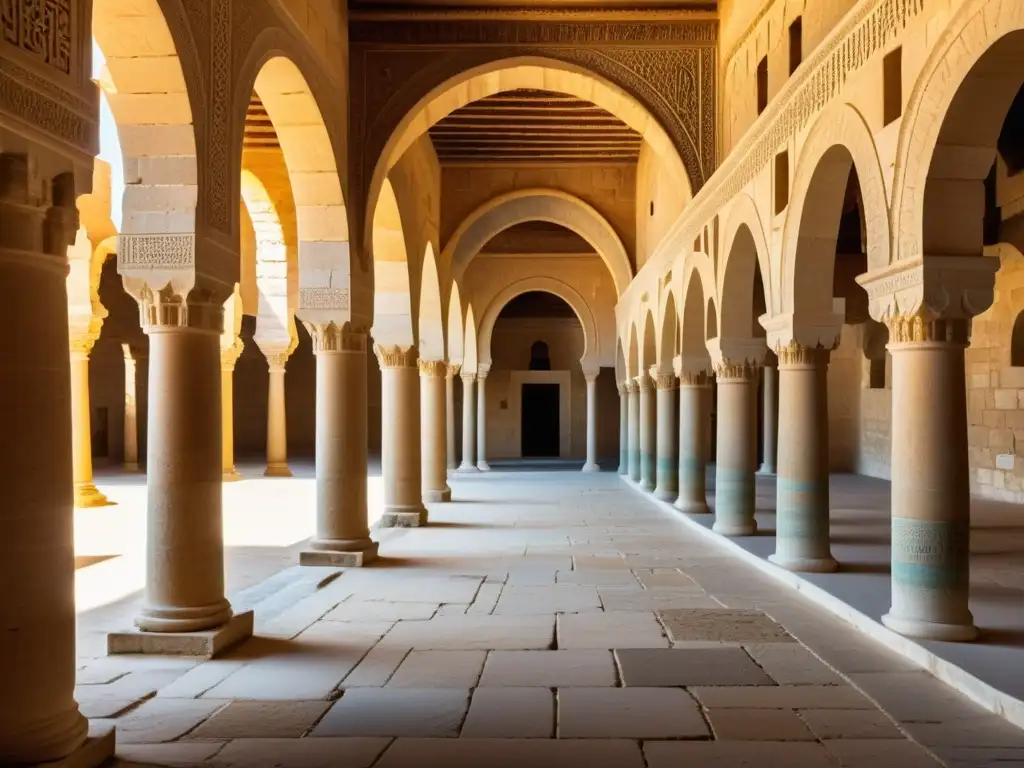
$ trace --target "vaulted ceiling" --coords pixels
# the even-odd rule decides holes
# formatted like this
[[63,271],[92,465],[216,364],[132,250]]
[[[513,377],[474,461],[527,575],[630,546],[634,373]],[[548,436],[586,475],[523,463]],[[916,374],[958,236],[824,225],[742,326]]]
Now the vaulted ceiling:
[[641,136],[612,114],[593,104],[575,97],[546,91],[519,89],[499,93],[473,102],[453,112],[429,129],[430,137],[442,164],[519,163],[583,163],[636,162],[642,140]]

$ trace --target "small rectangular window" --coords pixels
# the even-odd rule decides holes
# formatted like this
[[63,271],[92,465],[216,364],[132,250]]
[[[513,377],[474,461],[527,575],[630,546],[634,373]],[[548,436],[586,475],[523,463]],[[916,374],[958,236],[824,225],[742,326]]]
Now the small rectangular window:
[[797,17],[792,23],[789,28],[789,72],[792,76],[803,60],[802,41],[802,17]]
[[766,109],[768,102],[768,60],[766,55],[759,63],[757,69],[757,109],[759,115]]
[[896,48],[884,57],[883,64],[883,110],[884,124],[887,125],[899,118],[902,113],[902,48]]
[[789,184],[789,174],[788,151],[783,151],[776,155],[775,162],[775,182],[774,211],[776,215],[782,212],[788,204]]

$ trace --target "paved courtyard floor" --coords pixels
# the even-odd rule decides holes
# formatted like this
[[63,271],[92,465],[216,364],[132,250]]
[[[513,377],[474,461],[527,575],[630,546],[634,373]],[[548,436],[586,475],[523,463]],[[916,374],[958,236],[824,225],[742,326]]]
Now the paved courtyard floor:
[[[87,585],[89,571],[140,557],[124,529],[123,554],[79,569],[80,637],[79,701],[87,715],[117,724],[118,765],[313,768],[481,768],[579,766],[616,768],[861,766],[872,768],[1024,766],[1024,732],[971,703],[910,662],[892,653],[705,538],[625,485],[616,475],[555,472],[494,472],[452,481],[456,502],[432,507],[430,527],[378,532],[383,559],[362,571],[296,567],[299,543],[312,532],[312,482],[308,479],[239,482],[225,488],[228,585],[236,608],[255,607],[257,637],[215,661],[102,655],[103,628],[130,624],[141,583],[128,579],[108,594]],[[121,505],[92,513],[138,517],[143,509],[125,487]]]

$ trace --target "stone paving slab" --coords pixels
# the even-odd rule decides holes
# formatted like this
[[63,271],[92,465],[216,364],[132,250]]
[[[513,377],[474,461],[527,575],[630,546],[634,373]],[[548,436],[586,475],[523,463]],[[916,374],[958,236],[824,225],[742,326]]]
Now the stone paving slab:
[[385,647],[405,647],[421,650],[485,650],[506,649],[510,650],[547,649],[551,647],[555,637],[555,619],[554,615],[520,616],[465,615],[461,616],[437,617],[429,621],[398,622],[379,643]]
[[659,611],[658,616],[665,626],[674,642],[685,641],[720,641],[742,643],[773,643],[794,642],[793,638],[782,626],[760,611],[733,610],[725,608],[711,609],[692,608]]
[[353,738],[254,739],[241,739],[232,741],[216,754],[213,766],[228,768],[370,768],[391,743],[392,739],[357,737]]
[[456,737],[468,708],[470,691],[456,689],[358,688],[346,691],[340,700],[333,705],[312,732],[311,737],[332,736]]
[[[684,766],[692,766],[702,768],[836,768],[828,752],[819,744],[811,743],[759,742],[731,742],[725,741],[703,742],[682,742],[646,741],[643,746],[647,768],[680,768]],[[919,768],[915,764],[906,768]]]
[[834,685],[845,684],[844,680],[803,646],[796,643],[745,645],[744,648],[754,661],[781,685]]
[[503,590],[492,613],[496,615],[531,615],[551,613],[593,613],[602,612],[601,601],[595,587],[565,584],[550,586],[526,586],[506,585]]
[[700,649],[617,649],[615,653],[625,686],[655,687],[678,686],[775,686],[775,682],[759,668],[741,648],[704,648]]
[[559,688],[557,693],[558,705],[558,738],[578,738],[601,739],[616,738],[651,739],[702,738],[709,736],[708,727],[694,699],[683,690],[675,688]]
[[369,622],[382,621],[395,622],[401,620],[427,620],[433,617],[440,607],[440,603],[420,602],[401,602],[361,601],[346,601],[327,613],[321,620],[343,622]]
[[706,708],[807,709],[875,709],[873,702],[851,686],[785,686],[747,686],[741,687],[727,686],[695,687],[690,690]]
[[400,739],[395,741],[374,766],[378,768],[572,768],[578,766],[589,768],[646,768],[640,746],[636,741],[616,739],[584,740],[536,739]]
[[879,710],[801,709],[798,713],[819,739],[902,739],[906,737],[885,713]]
[[594,614],[558,615],[557,620],[558,637],[556,646],[560,649],[664,648],[668,648],[669,642],[662,627],[651,613],[604,613]]
[[920,746],[909,740],[896,741],[891,739],[871,740],[863,740],[843,739],[824,742],[825,749],[839,760],[842,766],[852,768],[939,768],[941,763]]
[[390,687],[425,688],[455,688],[468,689],[476,686],[487,655],[485,651],[414,651],[408,654],[386,684]]
[[617,685],[617,674],[612,652],[605,650],[559,650],[555,651],[493,651],[488,654],[479,685],[485,687],[543,686],[548,687],[607,687]]
[[460,738],[553,738],[555,728],[555,700],[552,691],[544,687],[517,687],[513,688],[478,688],[473,692],[470,708],[460,734]]
[[768,709],[712,708],[706,711],[716,739],[726,741],[786,742],[801,741],[816,741],[815,735],[796,712],[786,709]]
[[187,735],[191,739],[284,738],[298,738],[304,735],[331,705],[324,701],[300,701],[276,702],[233,701]]
[[228,704],[227,700],[208,700],[161,699],[157,698],[146,702],[130,713],[112,721],[116,726],[116,739],[118,744],[170,742],[188,733]]

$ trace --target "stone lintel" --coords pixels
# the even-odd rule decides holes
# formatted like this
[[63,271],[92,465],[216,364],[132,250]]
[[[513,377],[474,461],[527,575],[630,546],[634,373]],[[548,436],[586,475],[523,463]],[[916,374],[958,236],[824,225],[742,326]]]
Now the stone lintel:
[[772,316],[765,314],[759,317],[758,321],[767,333],[767,345],[772,351],[788,347],[793,343],[812,349],[819,348],[832,349],[839,339],[845,319],[845,298],[833,298],[832,312],[815,314],[787,312]]
[[740,339],[715,337],[707,341],[707,348],[713,365],[716,369],[725,364],[738,364],[749,363],[753,365],[761,365],[768,350],[766,340],[761,338],[752,338]]
[[679,378],[696,376],[702,373],[709,373],[713,367],[710,358],[706,355],[677,355],[673,360],[673,372],[675,376]]
[[399,511],[395,510],[386,510],[382,516],[379,524],[381,528],[405,528],[422,527],[427,525],[427,513],[426,509],[418,510]]
[[377,559],[379,548],[378,542],[374,542],[363,550],[352,551],[307,550],[300,552],[299,565],[304,566],[351,567],[362,567]]
[[234,614],[228,622],[213,629],[194,632],[169,633],[149,632],[133,629],[108,634],[108,654],[152,654],[190,656],[211,659],[253,635],[254,614],[251,610]]
[[115,727],[111,724],[94,721],[89,724],[88,738],[75,750],[67,756],[59,760],[35,764],[38,768],[96,768],[104,764],[114,756],[115,750]]
[[968,319],[987,310],[994,299],[994,276],[1000,265],[1000,259],[982,255],[933,255],[899,260],[884,268],[858,276],[856,280],[868,293],[870,314],[873,319],[884,323],[896,316],[920,316],[929,322],[936,319]]

